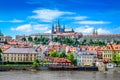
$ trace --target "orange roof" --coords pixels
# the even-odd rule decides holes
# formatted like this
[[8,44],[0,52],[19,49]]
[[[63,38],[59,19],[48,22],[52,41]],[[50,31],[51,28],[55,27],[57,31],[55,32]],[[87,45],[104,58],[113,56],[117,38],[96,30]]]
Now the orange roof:
[[103,61],[101,62],[110,62],[111,60],[107,58],[105,58],[101,60]]
[[53,57],[48,57],[43,59],[46,61],[52,61],[54,63],[73,63],[71,61],[65,58]]
[[1,47],[1,48],[3,52],[10,48],[12,46],[8,45],[5,45]]
[[[112,45],[108,44],[107,46],[100,47],[98,48],[99,52],[101,49],[101,51],[108,50],[120,50],[120,44],[116,45],[117,44],[110,44]],[[112,47],[113,47],[113,48],[112,49]]]
[[53,63],[71,63],[71,61],[65,58],[61,58],[55,57],[57,58],[53,58]]

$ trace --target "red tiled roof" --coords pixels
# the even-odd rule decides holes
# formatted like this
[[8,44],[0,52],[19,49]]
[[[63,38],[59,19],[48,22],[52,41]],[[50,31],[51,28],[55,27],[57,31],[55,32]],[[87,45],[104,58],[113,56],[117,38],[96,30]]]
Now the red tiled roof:
[[43,60],[48,61],[52,61],[54,63],[73,63],[71,61],[65,58],[52,57],[48,57]]
[[12,46],[8,45],[5,45],[1,47],[1,48],[3,52],[10,48]]

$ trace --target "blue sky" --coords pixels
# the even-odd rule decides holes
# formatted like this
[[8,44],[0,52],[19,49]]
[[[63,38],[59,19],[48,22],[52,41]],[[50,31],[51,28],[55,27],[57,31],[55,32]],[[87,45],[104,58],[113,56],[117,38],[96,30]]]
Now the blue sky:
[[15,37],[15,35],[23,34],[40,33],[45,33],[50,32],[52,23],[54,23],[56,24],[58,19],[60,20],[61,26],[61,27],[65,24],[67,28],[72,28],[77,32],[81,32],[84,34],[91,34],[91,33],[94,29],[98,30],[98,33],[101,34],[120,34],[120,7],[119,5],[120,1],[118,0],[0,0],[0,28],[4,35],[9,35],[13,37]]

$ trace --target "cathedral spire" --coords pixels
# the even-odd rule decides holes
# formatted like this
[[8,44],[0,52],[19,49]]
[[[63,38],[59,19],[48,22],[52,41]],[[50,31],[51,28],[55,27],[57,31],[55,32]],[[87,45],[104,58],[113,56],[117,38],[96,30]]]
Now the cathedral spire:
[[93,31],[93,35],[95,35],[95,28]]
[[65,23],[63,26],[63,32],[65,32]]
[[51,33],[54,33],[54,24],[53,22],[52,27]]
[[57,27],[56,28],[56,32],[59,33],[60,33],[61,29],[59,19],[58,20]]
[[95,34],[98,35],[98,31],[96,30]]

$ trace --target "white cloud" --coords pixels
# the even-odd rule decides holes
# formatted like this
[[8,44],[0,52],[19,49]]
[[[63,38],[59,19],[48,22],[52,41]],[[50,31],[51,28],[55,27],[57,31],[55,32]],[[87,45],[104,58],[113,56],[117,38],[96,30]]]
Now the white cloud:
[[11,28],[11,30],[16,31],[28,32],[32,31],[32,29],[31,24],[24,24],[26,25],[22,25],[15,28]]
[[88,18],[87,16],[77,16],[73,18],[76,20],[84,20]]
[[33,25],[34,30],[44,30],[44,31],[48,29],[49,25],[45,24],[35,24],[37,25]]
[[49,25],[47,24],[23,24],[25,25],[21,25],[15,28],[11,28],[12,31],[20,31],[25,32],[38,31],[47,31],[49,27]]
[[97,29],[98,33],[99,34],[110,34],[110,31],[100,28]]
[[89,25],[96,24],[109,24],[111,22],[101,21],[91,21],[87,20],[89,21],[82,21],[76,22],[74,23],[83,24],[91,24]]
[[44,33],[51,33],[51,30],[47,30],[49,31],[45,31]]
[[[92,34],[92,33],[94,29],[94,27],[86,25],[85,26],[81,26],[77,28],[75,28],[75,31],[78,32],[82,32],[84,34]],[[98,28],[97,30],[98,34],[109,34],[111,32],[108,30],[106,30],[102,28]]]
[[71,12],[65,12],[57,10],[43,9],[39,9],[41,10],[35,10],[32,12],[36,14],[32,16],[29,17],[35,19],[40,19],[42,21],[46,22],[50,22],[59,17],[66,14],[74,14]]
[[79,21],[77,20],[84,20],[88,18],[87,16],[73,16],[75,17],[69,16],[71,17],[65,17],[65,19],[70,19]]
[[82,32],[84,34],[88,34],[92,33],[92,32],[94,29],[94,27],[86,25],[85,26],[81,26],[77,28],[75,28],[75,32]]
[[14,23],[25,22],[22,20],[12,19],[14,20],[10,20],[6,21],[0,20],[0,22],[10,22]]
[[20,22],[25,22],[22,20],[13,19],[13,20],[7,22],[11,22],[15,23]]

